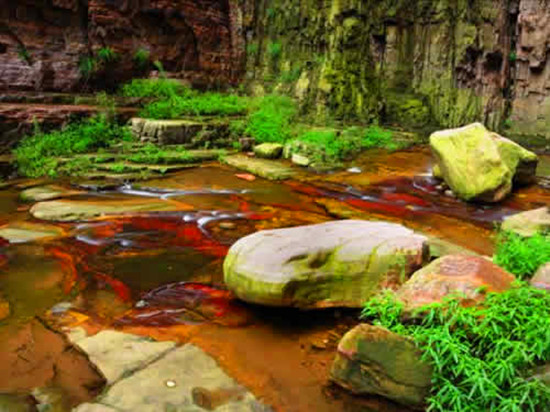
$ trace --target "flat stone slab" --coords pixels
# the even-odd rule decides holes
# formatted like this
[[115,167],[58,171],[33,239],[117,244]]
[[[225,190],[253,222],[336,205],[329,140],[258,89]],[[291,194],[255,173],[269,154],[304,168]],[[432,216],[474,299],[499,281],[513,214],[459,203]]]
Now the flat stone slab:
[[248,157],[244,155],[233,155],[225,158],[224,162],[229,165],[238,169],[246,171],[269,180],[283,180],[291,178],[295,171],[290,167],[280,162],[272,160],[255,158]]
[[167,353],[161,358],[130,376],[120,380],[109,388],[93,403],[83,404],[73,410],[77,412],[109,412],[113,410],[119,411],[160,412],[167,411],[204,412],[204,408],[197,405],[192,392],[210,393],[215,394],[226,393],[225,397],[218,395],[214,405],[216,411],[233,412],[250,412],[267,411],[268,409],[257,401],[252,394],[226,374],[222,370],[213,359],[196,346],[187,344]]
[[30,188],[25,190],[20,193],[20,199],[24,201],[31,202],[35,202],[42,201],[51,200],[63,197],[66,197],[85,193],[80,191],[68,189],[60,186],[54,185],[47,185]]
[[189,206],[182,203],[173,201],[156,199],[137,199],[135,200],[109,200],[87,201],[60,200],[36,203],[31,209],[30,212],[33,217],[43,220],[64,222],[88,220],[99,218],[106,215],[116,215],[120,214],[171,211],[190,210]]
[[22,243],[45,239],[60,237],[66,233],[62,229],[52,225],[29,222],[12,222],[4,226],[0,227],[0,237],[1,237],[7,240],[11,243]]
[[545,232],[550,231],[550,207],[546,206],[541,208],[522,212],[505,218],[502,224],[502,229],[506,231],[510,231],[525,237],[530,237],[540,232]]
[[108,383],[111,384],[139,369],[143,368],[177,346],[174,342],[157,342],[147,338],[110,330],[105,330],[93,336],[76,340],[75,344],[87,354],[89,358],[99,369],[106,378]]

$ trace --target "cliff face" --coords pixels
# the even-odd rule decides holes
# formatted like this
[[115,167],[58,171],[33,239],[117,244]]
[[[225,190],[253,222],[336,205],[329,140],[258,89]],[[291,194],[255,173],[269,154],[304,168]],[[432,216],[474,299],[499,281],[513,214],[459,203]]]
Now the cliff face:
[[[176,0],[172,1],[152,0],[34,0],[11,1],[1,0],[0,7],[0,88],[6,89],[67,91],[78,89],[87,81],[101,83],[107,81],[118,83],[134,76],[139,76],[143,68],[136,65],[135,56],[139,50],[146,50],[150,55],[150,61],[159,60],[166,71],[201,84],[234,82],[239,74],[241,56],[235,46],[239,44],[232,39],[231,22],[235,18],[227,0]],[[94,55],[102,48],[109,48],[118,54],[119,58],[91,76],[85,72],[82,62]]]
[[[113,87],[130,78],[142,76],[144,70],[136,65],[135,57],[138,50],[147,50],[151,61],[159,60],[171,76],[185,78],[198,85],[234,84],[242,81],[257,93],[275,90],[291,93],[300,100],[304,113],[321,122],[325,117],[363,120],[376,119],[410,128],[425,129],[456,126],[476,120],[484,121],[490,128],[503,130],[509,135],[550,137],[550,9],[545,0],[332,0],[21,0],[16,2],[0,0],[0,89],[62,91],[79,90],[86,86]],[[103,48],[112,48],[121,58],[89,77],[82,68],[82,62]]]
[[509,57],[513,43],[516,13],[507,0],[424,0],[413,2],[402,0],[373,1],[355,0],[261,0],[251,2],[246,8],[246,29],[248,41],[248,71],[255,80],[270,79],[275,87],[288,89],[318,113],[327,109],[343,118],[383,116],[387,121],[416,126],[424,126],[431,121],[442,126],[453,126],[481,118],[491,125],[498,124],[506,111],[506,95],[509,89],[510,65]]

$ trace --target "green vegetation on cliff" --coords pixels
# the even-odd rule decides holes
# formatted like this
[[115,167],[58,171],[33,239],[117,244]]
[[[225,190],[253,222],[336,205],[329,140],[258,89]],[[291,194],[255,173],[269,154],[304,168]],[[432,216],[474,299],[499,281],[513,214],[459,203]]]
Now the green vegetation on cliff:
[[484,302],[464,308],[459,297],[445,299],[443,303],[430,305],[420,309],[423,315],[422,321],[402,322],[402,305],[390,294],[368,301],[362,315],[363,319],[387,328],[394,332],[411,337],[423,352],[424,358],[432,365],[433,371],[431,395],[428,399],[428,411],[456,412],[549,410],[550,406],[550,388],[537,379],[532,378],[532,368],[550,361],[550,293],[519,283],[504,293],[488,293]]

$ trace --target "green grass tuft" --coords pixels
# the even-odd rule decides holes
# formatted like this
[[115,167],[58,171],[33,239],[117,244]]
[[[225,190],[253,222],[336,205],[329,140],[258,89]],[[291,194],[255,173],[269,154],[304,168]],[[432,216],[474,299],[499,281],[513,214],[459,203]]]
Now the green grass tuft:
[[550,235],[538,234],[530,238],[526,238],[511,232],[502,232],[498,234],[495,253],[493,259],[495,263],[516,276],[521,279],[527,279],[531,278],[538,268],[544,264],[550,261]]
[[191,93],[191,91],[179,81],[172,79],[159,78],[157,79],[134,79],[130,82],[122,86],[120,93],[124,96],[129,97],[145,98],[168,99],[174,96],[183,96]]
[[40,133],[25,137],[14,152],[19,172],[27,177],[56,176],[58,172],[58,158],[86,152],[107,147],[120,141],[131,140],[131,133],[127,128],[111,122],[105,113],[78,123],[69,124],[65,129],[48,133]]

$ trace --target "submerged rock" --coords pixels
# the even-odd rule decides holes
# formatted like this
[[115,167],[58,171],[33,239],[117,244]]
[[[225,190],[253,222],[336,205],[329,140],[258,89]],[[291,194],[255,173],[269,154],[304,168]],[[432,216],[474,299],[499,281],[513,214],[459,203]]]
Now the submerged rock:
[[405,303],[405,310],[409,311],[427,304],[441,302],[444,297],[453,294],[461,294],[466,299],[481,299],[483,295],[480,288],[487,292],[501,292],[509,288],[516,278],[484,257],[464,255],[448,255],[434,261],[427,266],[413,274],[411,278],[397,291],[396,297]]
[[534,287],[546,290],[550,292],[550,261],[540,267],[537,271],[532,279],[531,278],[530,284]]
[[382,222],[347,220],[293,228],[262,231],[241,239],[231,247],[224,263],[225,282],[228,288],[244,301],[273,306],[290,306],[304,308],[343,307],[361,307],[368,298],[384,287],[395,288],[407,280],[412,273],[426,262],[428,255],[427,239],[400,225]]
[[41,186],[30,188],[25,190],[20,193],[20,199],[29,202],[33,202],[51,200],[62,197],[66,197],[76,195],[84,193],[79,191],[64,188],[60,186],[54,185],[47,185],[45,186]]
[[16,221],[0,227],[0,237],[5,239],[12,243],[22,243],[45,239],[50,239],[64,236],[64,230],[56,226],[41,223]]
[[488,130],[481,123],[476,123],[460,128],[441,131],[434,133],[430,136],[430,145],[438,163],[434,169],[434,175],[440,175],[459,198],[468,201],[499,202],[511,192],[513,183],[522,184],[530,183],[534,180],[538,159],[535,154],[523,148],[510,140]]
[[[216,361],[194,345],[187,344],[163,353],[155,359],[123,377],[109,388],[96,402],[83,404],[76,408],[75,412],[100,411],[135,411],[146,412],[169,411],[204,411],[203,407],[194,405],[194,401],[198,400],[197,389],[202,393],[219,394],[224,392],[227,396],[219,396],[214,400],[217,411],[240,411],[245,412],[264,411],[269,410],[259,403],[249,391],[241,386],[230,377],[217,365]],[[127,352],[126,348],[121,348],[122,353]],[[209,399],[205,399],[206,407]],[[165,342],[173,345],[175,342]]]
[[421,360],[421,354],[412,340],[389,331],[381,327],[361,324],[347,333],[338,345],[338,351],[330,372],[330,379],[339,385],[356,394],[370,394],[379,395],[402,404],[420,406],[430,391],[432,371],[430,366]]
[[276,143],[264,143],[254,147],[254,152],[257,157],[261,158],[272,159],[276,159],[282,156],[283,149],[283,145]]
[[519,213],[505,218],[502,224],[501,228],[506,231],[510,231],[525,237],[530,237],[536,235],[534,234],[550,231],[550,207],[546,206],[546,207],[541,208]]

